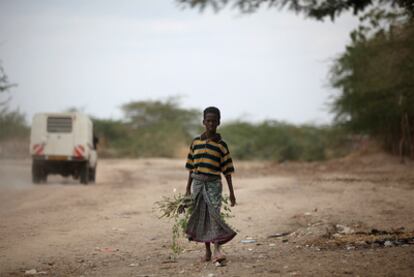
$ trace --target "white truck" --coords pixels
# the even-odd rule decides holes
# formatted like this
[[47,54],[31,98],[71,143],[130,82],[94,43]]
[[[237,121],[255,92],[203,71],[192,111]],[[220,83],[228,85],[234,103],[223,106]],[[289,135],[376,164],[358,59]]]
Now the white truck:
[[46,182],[49,174],[59,174],[65,177],[71,175],[75,179],[80,179],[80,183],[85,184],[89,182],[95,182],[97,158],[96,146],[99,140],[94,136],[93,129],[93,124],[91,120],[87,115],[78,112],[74,113],[41,113],[34,115],[31,129],[30,148],[30,153],[32,157],[32,181],[36,184]]

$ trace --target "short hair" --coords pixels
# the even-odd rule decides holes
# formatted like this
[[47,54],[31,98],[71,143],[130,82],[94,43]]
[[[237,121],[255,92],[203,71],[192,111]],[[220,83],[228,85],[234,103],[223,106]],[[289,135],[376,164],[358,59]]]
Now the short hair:
[[219,121],[220,121],[221,115],[220,116],[220,111],[217,107],[211,106],[206,108],[205,108],[203,112],[203,118],[205,118],[207,113],[212,113],[217,115]]

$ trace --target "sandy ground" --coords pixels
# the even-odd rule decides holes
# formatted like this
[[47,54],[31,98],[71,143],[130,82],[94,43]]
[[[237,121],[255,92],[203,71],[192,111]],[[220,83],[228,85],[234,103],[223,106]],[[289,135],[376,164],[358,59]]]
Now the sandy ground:
[[[154,159],[130,160],[100,160],[96,184],[84,186],[71,179],[53,175],[44,185],[32,185],[30,181],[30,160],[0,160],[0,276],[24,276],[26,271],[33,269],[41,276],[276,276],[414,276],[414,245],[412,240],[414,227],[414,164],[401,165],[394,159],[380,154],[366,159],[359,157],[324,163],[298,163],[278,164],[262,162],[239,162],[235,164],[237,172],[234,182],[238,204],[233,210],[234,217],[229,222],[238,229],[238,236],[223,247],[229,260],[225,267],[217,267],[211,263],[200,262],[204,245],[182,241],[185,250],[174,262],[170,259],[171,230],[172,222],[159,218],[153,204],[163,196],[172,196],[174,190],[184,191],[187,176],[182,160]],[[386,236],[388,248],[384,246],[384,236],[378,235],[382,230],[393,234]],[[406,242],[397,244],[396,237],[406,237]],[[246,238],[254,239],[254,243],[241,243]],[[283,231],[290,234],[278,238]]]

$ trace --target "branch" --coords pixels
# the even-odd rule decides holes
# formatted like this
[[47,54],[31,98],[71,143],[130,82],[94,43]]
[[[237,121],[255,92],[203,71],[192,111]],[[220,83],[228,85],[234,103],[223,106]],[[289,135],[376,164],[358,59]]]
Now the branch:
[[368,8],[366,7],[389,3],[393,6],[397,6],[406,10],[412,14],[414,13],[414,2],[411,0],[333,0],[176,0],[177,3],[184,8],[197,8],[201,11],[210,8],[217,12],[229,5],[243,13],[250,13],[255,12],[262,6],[267,5],[268,8],[276,8],[281,9],[286,8],[297,13],[301,13],[308,17],[320,20],[329,17],[333,20],[341,14],[349,10],[352,10],[353,14],[356,15]]

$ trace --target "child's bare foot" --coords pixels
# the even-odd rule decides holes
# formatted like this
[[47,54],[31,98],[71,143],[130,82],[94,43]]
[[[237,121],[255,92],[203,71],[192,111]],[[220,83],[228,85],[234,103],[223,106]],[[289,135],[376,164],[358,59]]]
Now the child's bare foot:
[[226,257],[225,256],[221,251],[219,247],[217,247],[214,252],[213,263],[219,262],[220,263],[226,260]]
[[226,256],[225,255],[220,253],[221,254],[218,254],[214,255],[213,260],[212,259],[213,263],[214,263],[218,262],[221,263],[225,261],[226,260]]

